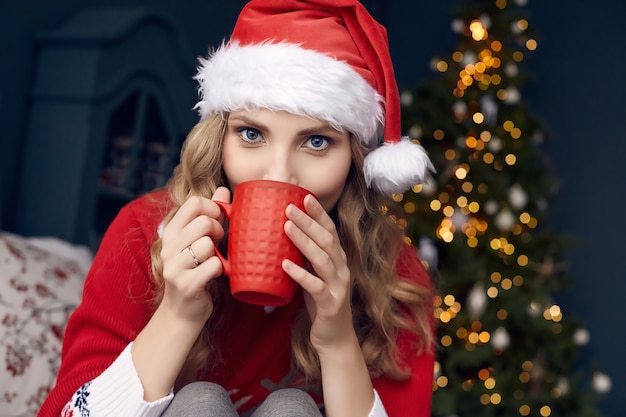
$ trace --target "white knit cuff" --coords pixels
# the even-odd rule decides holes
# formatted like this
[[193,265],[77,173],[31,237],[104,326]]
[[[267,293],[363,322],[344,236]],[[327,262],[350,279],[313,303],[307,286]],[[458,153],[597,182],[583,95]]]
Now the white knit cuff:
[[371,410],[369,414],[369,417],[388,417],[388,415],[382,402],[376,390],[374,390],[375,400],[374,398],[374,403]]
[[132,341],[111,365],[98,377],[82,386],[74,395],[71,402],[67,404],[65,410],[69,408],[76,411],[75,415],[85,415],[81,412],[87,410],[91,416],[123,416],[146,417],[159,417],[170,403],[173,398],[173,388],[169,395],[153,402],[147,402],[143,399],[144,393],[143,387],[134,365],[131,354]]

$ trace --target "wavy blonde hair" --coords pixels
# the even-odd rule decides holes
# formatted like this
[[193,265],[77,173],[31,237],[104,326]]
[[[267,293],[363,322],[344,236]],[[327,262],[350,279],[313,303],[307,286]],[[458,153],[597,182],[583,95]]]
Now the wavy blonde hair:
[[[398,226],[389,219],[400,215],[397,205],[385,197],[367,187],[363,175],[363,163],[367,150],[358,140],[352,139],[352,165],[342,194],[331,214],[336,224],[341,243],[346,253],[352,281],[352,303],[353,319],[364,357],[373,378],[384,374],[395,379],[406,379],[411,372],[399,357],[395,341],[399,331],[408,330],[416,335],[415,355],[432,347],[431,325],[433,292],[431,288],[420,286],[398,276],[396,269],[396,261],[403,243]],[[228,184],[222,169],[222,142],[225,132],[227,115],[212,115],[201,121],[192,129],[183,146],[180,163],[176,168],[167,186],[175,208],[167,215],[166,222],[170,220],[182,204],[192,195],[211,197],[218,186]],[[212,280],[209,288],[214,300],[214,311],[191,350],[175,386],[181,387],[220,362],[221,350],[219,334],[225,329],[236,314],[219,314],[238,307],[229,293],[226,280]],[[321,379],[319,360],[309,340],[311,322],[305,308],[295,320],[292,336],[292,354],[294,366],[303,374],[303,385],[318,387]],[[157,240],[152,247],[153,272],[157,286],[155,306],[160,303],[164,290],[160,255],[161,241]]]

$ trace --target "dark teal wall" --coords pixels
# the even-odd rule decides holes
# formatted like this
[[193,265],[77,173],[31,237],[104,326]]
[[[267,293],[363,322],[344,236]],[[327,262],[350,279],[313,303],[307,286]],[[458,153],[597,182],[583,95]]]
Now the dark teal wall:
[[556,0],[530,0],[531,18],[541,31],[541,41],[531,64],[536,78],[527,91],[531,106],[552,130],[554,136],[549,148],[562,184],[559,205],[554,208],[554,222],[559,229],[580,239],[580,245],[570,256],[571,268],[576,278],[571,290],[559,297],[567,313],[578,315],[589,326],[592,339],[584,357],[612,377],[613,389],[605,403],[607,416],[618,417],[624,416],[626,392],[626,361],[623,348],[626,344],[626,316],[622,309],[626,292],[626,269],[621,265],[626,249],[626,224],[621,217],[626,206],[626,47],[622,23],[626,17],[626,3],[622,0],[596,0],[588,8],[572,1]]
[[94,0],[87,2],[76,0],[41,1],[36,0],[31,2],[8,1],[0,1],[0,204],[0,228],[10,229],[15,218],[15,207],[18,165],[21,157],[29,99],[37,56],[37,36],[43,32],[56,28],[76,12],[86,8],[105,7],[147,7],[164,12],[180,22],[193,53],[199,56],[206,54],[208,46],[218,44],[229,32],[240,7],[246,0],[211,0],[178,2],[166,0]]
[[[624,102],[626,95],[626,48],[621,27],[626,16],[626,4],[621,0],[595,0],[592,6],[565,0],[529,0],[530,18],[539,31],[539,48],[527,62],[536,78],[521,91],[534,112],[542,118],[553,133],[550,151],[563,186],[553,220],[559,229],[580,238],[581,246],[571,254],[572,271],[577,279],[570,291],[560,297],[566,313],[577,315],[588,325],[592,337],[590,345],[584,350],[586,360],[597,365],[613,379],[613,390],[603,405],[608,416],[621,417],[624,406],[617,402],[626,397],[626,362],[621,353],[626,341],[626,315],[621,312],[626,285],[626,273],[620,262],[626,245],[622,242],[626,229],[620,215],[626,204],[624,193],[626,186],[626,106]],[[11,230],[14,213],[18,166],[20,160],[31,84],[37,53],[34,40],[37,34],[56,27],[76,11],[85,7],[86,2],[78,0],[35,1],[28,2],[4,1],[0,5],[0,227]],[[428,62],[435,53],[447,53],[454,43],[447,11],[457,1],[369,0],[364,3],[387,24],[398,79],[401,86],[413,86],[429,75]],[[205,55],[208,45],[216,45],[227,35],[243,0],[212,0],[175,2],[170,0],[90,0],[89,6],[148,6],[164,11],[181,22],[193,54]]]

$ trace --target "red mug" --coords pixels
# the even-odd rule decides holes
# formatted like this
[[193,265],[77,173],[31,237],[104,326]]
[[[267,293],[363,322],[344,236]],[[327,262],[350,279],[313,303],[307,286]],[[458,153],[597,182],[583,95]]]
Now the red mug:
[[298,265],[304,266],[305,258],[284,232],[284,225],[287,219],[285,209],[291,203],[304,210],[304,198],[312,192],[293,184],[269,180],[254,180],[241,183],[235,187],[232,203],[216,202],[229,220],[228,235],[228,258],[215,251],[222,264],[224,274],[230,278],[231,292],[235,298],[248,303],[267,306],[281,306],[290,303],[298,285],[283,271],[281,264],[284,259],[288,259]]

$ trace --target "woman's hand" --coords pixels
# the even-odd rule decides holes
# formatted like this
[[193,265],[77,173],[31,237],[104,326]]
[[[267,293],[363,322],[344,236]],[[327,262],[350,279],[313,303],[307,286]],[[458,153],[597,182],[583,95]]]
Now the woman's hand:
[[306,213],[291,204],[286,210],[288,219],[284,227],[286,233],[307,259],[316,275],[286,259],[283,263],[283,268],[305,291],[305,301],[312,322],[311,341],[318,353],[324,350],[341,347],[353,342],[355,338],[350,301],[350,274],[345,253],[341,246],[334,222],[319,203],[312,195],[308,195],[304,202]]
[[308,195],[303,203],[306,213],[291,204],[286,211],[288,219],[284,226],[286,233],[311,264],[314,274],[285,259],[283,268],[305,291],[305,301],[312,323],[310,339],[313,346],[319,356],[322,376],[322,386],[326,415],[330,417],[368,416],[374,402],[374,392],[368,369],[362,354],[352,320],[351,301],[351,280],[346,254],[341,246],[335,224],[320,204],[312,195]]
[[231,193],[225,188],[219,187],[211,199],[195,196],[184,203],[163,230],[162,237],[161,260],[163,264],[164,290],[163,299],[153,315],[134,341],[131,351],[134,365],[144,390],[144,401],[155,401],[166,396],[172,388],[199,333],[213,311],[213,304],[210,294],[205,289],[208,283],[222,273],[221,263],[214,254],[214,242],[223,237],[224,233],[220,208],[211,200],[229,202]]
[[159,308],[166,309],[176,318],[202,326],[212,314],[213,304],[210,294],[205,289],[209,282],[222,274],[222,266],[215,254],[215,242],[219,241],[224,235],[222,211],[214,201],[230,202],[230,192],[224,187],[219,187],[211,199],[195,196],[190,197],[180,208],[163,230],[161,255],[165,288],[163,300]]

